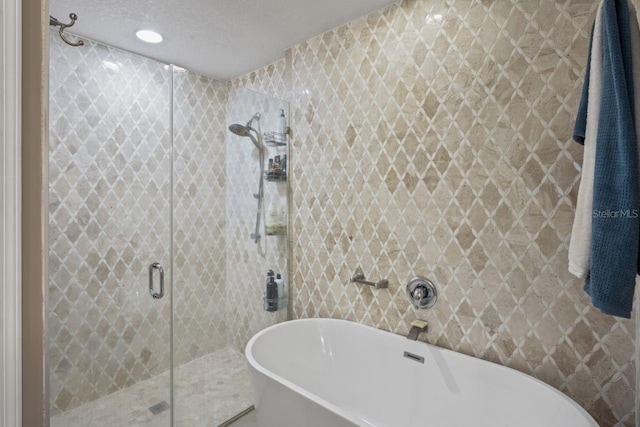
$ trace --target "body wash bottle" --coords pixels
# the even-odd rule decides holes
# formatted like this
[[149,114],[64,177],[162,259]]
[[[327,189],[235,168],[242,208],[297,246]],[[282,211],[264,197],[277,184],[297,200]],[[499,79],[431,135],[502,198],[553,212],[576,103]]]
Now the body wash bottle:
[[268,279],[266,285],[266,310],[270,312],[277,311],[278,307],[278,286],[274,278],[274,271],[269,269],[268,275]]

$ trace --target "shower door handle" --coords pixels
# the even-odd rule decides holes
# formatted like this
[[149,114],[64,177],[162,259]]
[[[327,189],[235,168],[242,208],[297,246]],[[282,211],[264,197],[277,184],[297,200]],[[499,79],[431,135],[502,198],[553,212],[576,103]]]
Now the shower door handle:
[[[157,262],[155,262],[149,266],[149,292],[151,296],[155,299],[161,299],[164,294],[164,270],[161,264]],[[159,270],[159,292],[154,291],[154,270]]]

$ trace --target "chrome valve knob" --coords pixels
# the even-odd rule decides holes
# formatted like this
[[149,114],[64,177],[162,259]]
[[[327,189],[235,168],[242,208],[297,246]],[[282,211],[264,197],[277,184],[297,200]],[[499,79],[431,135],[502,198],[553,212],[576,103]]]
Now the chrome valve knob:
[[416,276],[409,281],[406,288],[408,299],[415,308],[419,309],[430,308],[434,306],[437,300],[437,292],[435,286],[432,281],[421,276]]

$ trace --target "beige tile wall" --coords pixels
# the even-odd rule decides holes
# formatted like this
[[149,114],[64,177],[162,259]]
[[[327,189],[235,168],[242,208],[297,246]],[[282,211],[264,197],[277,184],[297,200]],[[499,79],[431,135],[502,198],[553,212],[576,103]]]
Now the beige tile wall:
[[174,77],[174,218],[174,365],[178,366],[227,346],[228,316],[226,298],[228,290],[226,278],[227,255],[226,178],[226,133],[225,122],[228,87],[226,83],[185,71],[176,71]]
[[[294,135],[292,154],[292,317],[340,317],[404,334],[415,317],[430,320],[429,342],[513,367],[543,380],[565,392],[586,408],[603,426],[634,425],[635,365],[635,323],[603,315],[591,307],[580,282],[567,273],[567,252],[577,192],[582,149],[570,140],[587,56],[588,37],[596,1],[541,1],[413,0],[403,2],[313,38],[287,51],[287,59],[242,77],[233,83],[291,100]],[[433,310],[417,312],[409,306],[404,293],[405,282],[414,274],[423,274],[435,280],[442,296]],[[359,266],[372,279],[388,277],[391,283],[388,292],[351,285],[347,278]]]

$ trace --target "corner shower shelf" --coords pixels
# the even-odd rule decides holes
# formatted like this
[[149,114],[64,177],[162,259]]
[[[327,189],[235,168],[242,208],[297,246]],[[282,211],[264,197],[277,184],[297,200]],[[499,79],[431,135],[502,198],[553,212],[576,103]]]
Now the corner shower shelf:
[[285,236],[287,233],[287,225],[283,223],[279,223],[281,224],[270,225],[272,226],[267,226],[265,231],[267,236]]
[[272,147],[281,147],[286,146],[287,140],[287,134],[279,132],[265,132],[264,137],[266,145]]
[[[277,310],[271,312],[273,312],[278,311],[288,306],[288,299],[285,295],[285,297],[278,297],[277,306]],[[263,296],[263,307],[264,311],[269,311],[268,308],[268,302],[266,296]]]
[[286,182],[287,180],[287,176],[286,172],[282,173],[276,173],[268,171],[264,173],[265,177],[266,180],[270,182]]

